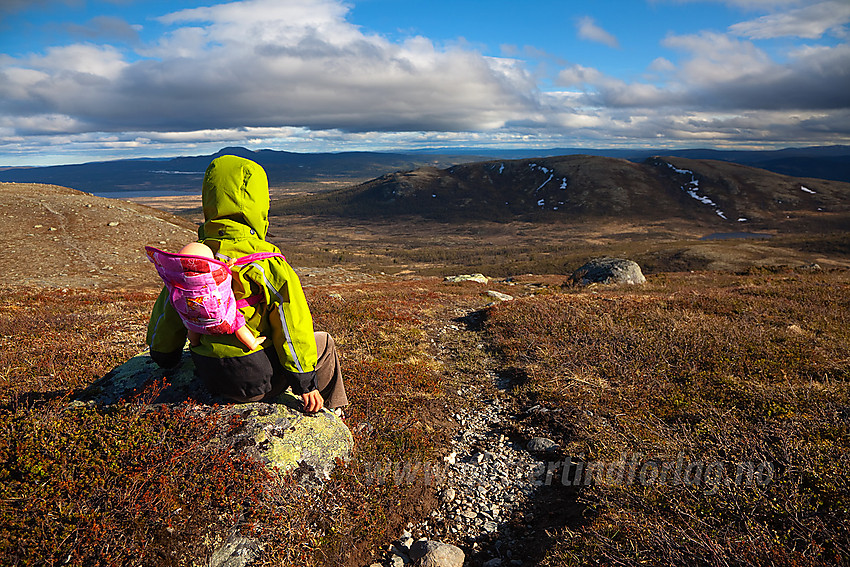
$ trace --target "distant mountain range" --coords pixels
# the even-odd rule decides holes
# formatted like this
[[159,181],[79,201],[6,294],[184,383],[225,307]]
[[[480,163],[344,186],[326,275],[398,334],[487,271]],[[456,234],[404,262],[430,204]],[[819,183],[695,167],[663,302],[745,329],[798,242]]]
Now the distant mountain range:
[[421,167],[444,168],[453,165],[497,159],[545,158],[578,155],[618,158],[638,163],[657,155],[701,160],[708,159],[742,164],[796,177],[825,179],[850,182],[850,146],[807,147],[770,151],[668,150],[649,149],[631,150],[596,150],[580,148],[558,148],[546,150],[430,149],[403,153],[355,152],[306,154],[269,150],[253,151],[238,147],[225,148],[215,154],[163,159],[132,159],[46,167],[10,167],[0,170],[0,181],[56,184],[95,194],[119,194],[129,192],[173,193],[185,191],[198,194],[204,169],[214,157],[224,154],[236,154],[253,160],[265,167],[272,185],[294,182],[349,179],[357,183],[393,172],[411,171]]
[[850,213],[850,182],[788,176],[753,167],[717,160],[699,160],[677,157],[653,157],[637,163],[628,160],[598,156],[571,155],[555,157],[514,160],[495,160],[457,165],[444,169],[426,167],[408,172],[394,172],[353,187],[309,196],[273,205],[272,214],[319,214],[368,218],[413,215],[450,221],[475,219],[501,221],[523,218],[529,220],[628,219],[646,222],[676,219],[733,230],[765,229],[792,223],[817,229],[845,230]]
[[0,181],[55,184],[98,195],[118,196],[122,193],[177,193],[181,192],[200,193],[204,171],[212,159],[221,155],[238,155],[252,160],[262,165],[268,174],[271,186],[291,182],[309,182],[327,180],[347,180],[362,181],[393,171],[408,170],[425,165],[447,166],[470,158],[425,154],[421,155],[371,152],[353,152],[306,154],[269,150],[252,151],[241,147],[228,147],[210,155],[156,159],[120,160],[45,167],[14,167],[0,170]]

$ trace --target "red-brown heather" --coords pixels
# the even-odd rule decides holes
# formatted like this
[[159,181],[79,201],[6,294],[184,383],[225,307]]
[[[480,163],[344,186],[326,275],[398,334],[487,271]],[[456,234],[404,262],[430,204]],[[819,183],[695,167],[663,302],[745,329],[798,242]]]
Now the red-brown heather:
[[[508,521],[524,535],[524,564],[831,565],[850,557],[849,488],[844,466],[849,447],[850,277],[846,236],[830,228],[783,233],[762,241],[698,241],[713,226],[678,220],[641,226],[632,219],[597,224],[531,221],[446,223],[413,217],[387,222],[308,217],[293,213],[272,218],[273,234],[304,280],[316,326],[337,338],[351,403],[346,420],[356,437],[353,461],[340,464],[315,499],[305,500],[304,488],[292,481],[282,483],[258,463],[235,458],[210,441],[224,428],[239,428],[239,420],[221,422],[193,412],[191,404],[148,412],[145,404],[153,389],[112,408],[70,407],[72,395],[143,348],[144,328],[156,291],[151,285],[122,286],[123,276],[138,271],[122,248],[111,270],[94,273],[88,264],[67,276],[85,284],[63,286],[59,274],[29,274],[23,286],[9,280],[0,297],[0,555],[4,564],[181,565],[204,561],[234,526],[265,543],[262,565],[363,565],[378,560],[408,522],[417,523],[432,511],[438,487],[424,483],[370,483],[366,471],[376,461],[441,461],[458,426],[451,415],[480,401],[458,390],[500,398],[516,418],[499,426],[513,440],[545,435],[559,443],[558,459],[579,455],[586,461],[674,462],[771,462],[773,477],[767,484],[605,484],[542,486],[528,507]],[[644,265],[648,281],[644,286],[565,287],[569,273],[589,257],[607,254],[635,257]],[[46,224],[44,233],[30,231],[39,246],[82,242],[69,221],[48,233]],[[499,278],[487,284],[449,283],[430,275],[477,271]],[[495,389],[488,372],[512,376],[512,388]],[[517,299],[492,305],[487,289],[510,294]],[[485,560],[467,547],[470,565]],[[165,221],[188,232],[186,220]]]

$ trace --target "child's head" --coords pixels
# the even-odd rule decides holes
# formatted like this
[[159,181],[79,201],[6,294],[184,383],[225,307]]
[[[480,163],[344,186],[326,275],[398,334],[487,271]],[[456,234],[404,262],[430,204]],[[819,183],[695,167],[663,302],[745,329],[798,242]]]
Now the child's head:
[[214,252],[207,246],[199,242],[192,242],[183,247],[177,254],[198,256],[211,259],[214,259]]
[[258,238],[263,240],[267,237],[269,223],[268,218],[270,202],[268,180],[265,170],[258,164],[250,160],[235,155],[222,155],[212,161],[205,172],[202,188],[202,203],[205,222],[199,230],[199,235],[202,240],[207,238],[216,239],[226,235],[230,238]]

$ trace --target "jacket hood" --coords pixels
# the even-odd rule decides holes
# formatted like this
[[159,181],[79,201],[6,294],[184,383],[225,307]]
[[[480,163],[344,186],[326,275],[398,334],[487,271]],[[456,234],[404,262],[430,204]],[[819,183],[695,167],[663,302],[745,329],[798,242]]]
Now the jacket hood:
[[264,240],[268,230],[268,213],[270,201],[267,175],[260,165],[250,160],[232,155],[224,155],[213,160],[205,172],[202,191],[202,199],[205,222],[199,230],[200,239],[225,237],[234,239],[255,237]]

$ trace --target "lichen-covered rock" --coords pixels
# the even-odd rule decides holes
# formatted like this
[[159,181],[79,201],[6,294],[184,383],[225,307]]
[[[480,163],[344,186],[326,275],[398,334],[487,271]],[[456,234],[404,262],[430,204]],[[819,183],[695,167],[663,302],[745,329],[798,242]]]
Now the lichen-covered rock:
[[243,431],[223,437],[221,441],[264,462],[280,473],[286,474],[302,466],[315,472],[319,478],[327,478],[337,459],[347,460],[353,448],[353,437],[346,425],[332,412],[324,410],[314,414],[306,414],[296,409],[301,403],[300,399],[290,393],[284,393],[272,403],[230,404],[219,408],[220,413],[241,415],[247,424]]
[[631,260],[616,258],[599,258],[590,261],[575,271],[570,278],[573,283],[581,285],[588,285],[593,283],[612,284],[622,283],[627,284],[644,284],[646,280],[638,264]]
[[469,281],[486,284],[489,283],[489,278],[479,273],[473,274],[466,274],[454,276],[447,276],[443,279],[447,282],[456,283]]
[[226,399],[211,395],[194,374],[194,365],[188,351],[184,351],[180,364],[173,369],[163,370],[144,352],[132,358],[91,385],[76,398],[77,404],[109,405],[136,398],[152,406],[160,404],[176,404],[189,401],[196,404],[195,410],[219,416],[227,420],[233,415],[240,415],[246,424],[242,429],[222,434],[218,441],[259,459],[281,474],[286,474],[300,467],[325,478],[338,459],[348,460],[353,448],[353,437],[345,423],[332,412],[323,410],[315,414],[306,414],[301,411],[301,398],[286,392],[271,402],[236,404]]
[[261,555],[261,545],[258,540],[234,534],[218,549],[213,553],[208,562],[208,567],[246,567],[254,562]]

